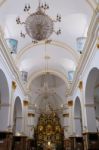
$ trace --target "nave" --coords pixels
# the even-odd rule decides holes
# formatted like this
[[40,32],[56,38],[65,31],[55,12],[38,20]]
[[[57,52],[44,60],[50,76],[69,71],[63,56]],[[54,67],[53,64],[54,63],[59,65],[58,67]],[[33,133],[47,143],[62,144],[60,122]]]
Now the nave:
[[46,0],[46,2],[42,0],[0,0],[0,150],[99,150],[99,0],[58,0],[56,1]]

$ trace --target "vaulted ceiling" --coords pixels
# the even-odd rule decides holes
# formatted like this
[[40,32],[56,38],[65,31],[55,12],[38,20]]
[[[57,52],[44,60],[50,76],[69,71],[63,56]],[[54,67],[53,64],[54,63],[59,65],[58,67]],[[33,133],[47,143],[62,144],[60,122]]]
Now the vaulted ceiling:
[[[19,70],[21,71],[23,70],[28,72],[28,87],[31,87],[32,95],[33,96],[35,97],[35,98],[34,102],[38,96],[38,101],[41,102],[42,97],[43,96],[39,97],[36,92],[36,98],[35,95],[35,89],[34,92],[34,96],[33,94],[34,84],[35,81],[41,83],[43,81],[41,80],[45,70],[45,49],[46,51],[46,55],[49,57],[48,62],[48,71],[51,73],[48,80],[53,84],[53,77],[56,83],[55,88],[54,86],[52,87],[57,89],[57,87],[59,80],[62,84],[63,85],[59,84],[62,92],[62,88],[64,92],[65,93],[66,89],[69,89],[68,74],[69,71],[75,71],[76,68],[78,63],[79,63],[80,55],[77,51],[76,40],[79,37],[87,37],[87,33],[88,29],[91,19],[93,11],[89,4],[86,0],[53,0],[46,0],[46,4],[47,2],[51,8],[47,11],[47,13],[50,17],[54,19],[56,17],[57,13],[62,15],[62,19],[61,23],[57,23],[54,28],[57,30],[59,26],[60,27],[62,31],[61,35],[57,36],[57,35],[53,33],[50,38],[51,42],[45,45],[44,41],[37,43],[36,44],[32,43],[32,39],[27,35],[26,38],[21,38],[20,35],[21,30],[24,31],[24,25],[20,26],[16,24],[16,17],[19,15],[24,22],[28,15],[24,13],[23,9],[26,3],[30,3],[32,12],[35,12],[38,6],[38,0],[16,0],[18,1],[10,0],[6,0],[4,4],[0,8],[0,25],[4,32],[5,39],[8,38],[13,38],[17,40],[18,40],[18,49],[17,54],[13,55],[12,56]],[[61,92],[60,91],[59,93],[59,98],[62,104],[65,100],[65,94],[64,95],[61,99]],[[53,97],[51,94],[50,97],[52,99],[58,99],[57,94],[53,94]],[[37,87],[37,89],[42,88],[40,83]],[[54,105],[54,101],[50,102]]]

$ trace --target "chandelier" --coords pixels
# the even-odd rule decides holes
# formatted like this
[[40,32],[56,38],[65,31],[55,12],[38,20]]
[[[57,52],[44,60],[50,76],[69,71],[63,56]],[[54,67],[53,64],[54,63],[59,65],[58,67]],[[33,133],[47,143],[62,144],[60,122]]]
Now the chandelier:
[[36,12],[32,13],[30,13],[31,8],[30,4],[26,4],[24,8],[24,12],[26,12],[30,15],[26,18],[25,22],[22,22],[19,16],[18,18],[17,16],[16,21],[16,22],[19,26],[19,24],[21,25],[25,25],[25,29],[26,33],[21,32],[20,35],[21,37],[25,38],[26,34],[28,34],[35,42],[38,41],[44,40],[49,38],[52,34],[54,31],[57,35],[61,34],[61,29],[60,29],[57,31],[54,30],[54,23],[57,22],[61,22],[61,16],[59,15],[57,15],[55,20],[54,20],[46,14],[46,10],[50,9],[49,8],[49,4],[48,6],[45,2],[45,4],[41,4],[40,0],[39,2],[39,5]]
[[47,44],[45,40],[45,43],[44,56],[45,65],[44,63],[44,74],[42,75],[42,79],[43,85],[41,89],[41,87],[37,89],[39,90],[36,91],[37,94],[42,95],[43,95],[44,100],[45,99],[49,99],[47,98],[51,95],[57,94],[56,93],[54,88],[50,88],[49,86],[49,82],[48,79],[50,75],[48,67],[48,61],[50,60],[50,56],[48,54],[47,56],[47,51],[46,44]]

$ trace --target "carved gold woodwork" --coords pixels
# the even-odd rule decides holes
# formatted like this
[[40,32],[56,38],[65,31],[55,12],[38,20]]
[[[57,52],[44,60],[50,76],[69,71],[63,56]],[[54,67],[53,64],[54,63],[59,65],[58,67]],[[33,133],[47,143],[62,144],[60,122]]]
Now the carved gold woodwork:
[[12,89],[14,89],[15,90],[17,86],[15,81],[12,81]]
[[73,106],[73,100],[69,100],[68,102],[68,106],[71,107]]
[[65,113],[64,115],[63,113],[63,117],[69,117],[69,113]]
[[83,82],[81,80],[79,83],[79,86],[78,86],[80,90],[83,89]]
[[28,106],[29,105],[29,101],[28,100],[24,100],[23,102],[24,106]]
[[62,130],[59,120],[58,116],[56,115],[57,114],[52,112],[51,114],[41,114],[41,116],[39,118],[37,128],[36,130],[37,140],[38,145],[41,144],[43,145],[49,142],[49,140],[52,144],[56,144],[60,143],[62,138],[63,138],[61,133],[62,133],[63,130]]

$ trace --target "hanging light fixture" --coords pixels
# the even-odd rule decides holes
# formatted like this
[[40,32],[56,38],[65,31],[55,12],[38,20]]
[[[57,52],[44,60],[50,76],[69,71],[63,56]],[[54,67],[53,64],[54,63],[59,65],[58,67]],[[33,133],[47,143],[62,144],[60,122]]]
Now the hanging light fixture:
[[43,95],[44,99],[48,99],[48,96],[51,95],[55,94],[56,93],[54,88],[49,88],[49,87],[48,83],[49,85],[48,79],[49,75],[48,62],[50,60],[50,56],[47,54],[46,47],[46,43],[45,41],[45,45],[44,56],[44,62],[45,60],[44,65],[44,73],[43,84],[42,88],[39,88],[36,92],[37,94],[42,95]]
[[37,41],[39,41],[47,39],[51,36],[54,31],[57,35],[61,34],[61,29],[60,29],[57,31],[54,30],[54,22],[61,22],[61,16],[59,15],[57,15],[55,20],[54,20],[46,14],[46,10],[50,9],[49,8],[49,4],[48,6],[45,2],[45,4],[41,4],[40,0],[39,1],[39,5],[36,12],[33,13],[29,13],[29,12],[31,8],[30,4],[25,5],[24,10],[24,12],[28,12],[29,16],[26,18],[25,22],[21,22],[21,21],[20,17],[17,17],[16,19],[16,23],[18,24],[22,24],[20,25],[24,24],[25,26],[26,33],[21,32],[20,34],[24,39],[27,33],[32,39],[32,40]]

